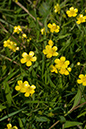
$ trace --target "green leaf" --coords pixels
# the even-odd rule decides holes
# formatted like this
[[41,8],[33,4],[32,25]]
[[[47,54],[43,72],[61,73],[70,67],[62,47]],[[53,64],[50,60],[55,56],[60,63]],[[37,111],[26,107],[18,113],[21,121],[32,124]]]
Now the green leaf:
[[57,40],[62,39],[71,35],[72,34],[66,34],[64,35],[58,36]]
[[19,122],[19,126],[23,129],[24,129],[22,120],[20,119],[22,118],[18,118]]
[[9,74],[5,80],[5,82],[6,82],[14,76],[19,70],[19,69],[15,71],[15,67]]
[[28,107],[25,107],[21,109],[11,113],[1,118],[0,121],[7,119],[7,118],[15,115],[27,108]]
[[5,105],[4,107],[1,103],[0,106],[0,111],[1,111],[7,107]]
[[38,116],[35,117],[36,121],[43,122],[51,121],[46,117],[36,117]]
[[60,118],[60,122],[62,123],[66,122],[66,120],[64,116],[59,116]]
[[79,125],[82,125],[84,123],[78,122],[72,121],[74,122],[70,121],[66,121],[66,123],[64,125],[64,129],[67,128]]
[[6,82],[3,83],[4,86],[6,97],[8,105],[9,106],[11,106],[12,100],[12,98],[10,88],[8,83]]
[[85,116],[86,112],[86,111],[77,116],[77,118],[80,118],[81,116]]
[[51,86],[52,87],[56,88],[55,84],[54,84],[49,76],[48,75],[48,79]]
[[82,90],[78,89],[77,94],[73,97],[75,98],[71,98],[74,99],[74,103],[72,107],[68,112],[69,113],[70,113],[72,109],[78,105],[80,103],[81,97],[82,93],[81,95],[81,91]]
[[49,15],[50,9],[49,4],[45,2],[43,2],[39,8],[39,10],[40,14],[44,17],[48,17],[46,16]]
[[76,95],[75,94],[75,98],[74,103],[72,108],[73,108],[79,104],[81,99],[81,94],[82,96],[80,89],[78,89],[78,91]]

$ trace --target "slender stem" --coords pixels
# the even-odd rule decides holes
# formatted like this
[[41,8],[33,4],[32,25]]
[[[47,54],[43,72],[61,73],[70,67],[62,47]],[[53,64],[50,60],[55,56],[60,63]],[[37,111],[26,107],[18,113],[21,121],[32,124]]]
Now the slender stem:
[[[19,6],[30,16],[36,21],[36,18],[31,14],[30,13],[21,3],[17,2],[14,2]],[[38,22],[40,26],[42,26],[44,25],[39,21]]]
[[59,120],[55,122],[49,129],[53,128],[55,125],[59,123]]

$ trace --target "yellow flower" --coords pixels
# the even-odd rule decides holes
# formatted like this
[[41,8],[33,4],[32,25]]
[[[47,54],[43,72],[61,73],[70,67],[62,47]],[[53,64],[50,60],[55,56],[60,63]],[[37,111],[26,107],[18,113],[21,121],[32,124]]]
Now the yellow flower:
[[80,62],[77,62],[77,65],[80,65]]
[[85,22],[86,22],[86,16],[83,16],[83,14],[80,14],[77,18],[78,21],[75,22],[78,24]]
[[12,124],[8,123],[10,124],[7,124],[7,128],[4,129],[18,129],[18,127],[17,126],[13,126],[12,128]]
[[42,28],[41,31],[42,36],[44,33],[46,36],[45,28]]
[[[34,56],[34,52],[32,51],[29,52],[29,54],[26,53],[26,52],[23,52],[22,56],[23,58],[20,60],[21,63],[26,63],[26,66],[28,66],[28,67],[32,65],[32,62],[35,62],[37,59],[36,56]],[[34,57],[33,56],[34,56]]]
[[7,129],[11,129],[12,127],[13,126],[9,123],[8,125],[7,123]]
[[4,45],[2,46],[7,47],[13,51],[16,52],[16,50],[19,50],[19,47],[17,47],[17,44],[9,39],[6,41],[4,41]]
[[[69,75],[69,72],[71,72],[71,68],[67,66],[71,63],[67,60],[66,59],[63,55],[60,59],[55,59],[54,62],[56,63],[55,66],[51,65],[50,68],[51,68],[51,72],[59,73],[58,72],[61,74],[68,75]],[[57,71],[57,70],[58,70],[59,71]]]
[[28,82],[29,81],[24,81],[23,86],[20,90],[21,93],[25,93],[26,91],[30,86]]
[[52,40],[49,40],[48,43],[50,46],[53,46],[54,44]]
[[35,91],[34,89],[37,88],[33,85],[32,85],[28,87],[27,87],[24,95],[26,96],[24,97],[29,97],[31,95],[32,96]]
[[22,35],[23,40],[25,37],[27,40],[27,36],[24,32]]
[[19,34],[22,30],[20,26],[18,25],[19,26],[14,26],[14,28],[13,32]]
[[[36,86],[32,85],[30,86],[28,82],[29,81],[24,81],[24,84],[20,79],[17,83],[19,84],[16,86],[15,87],[16,90],[21,92],[22,94],[23,92],[25,97],[29,97],[31,95],[32,96],[35,91]],[[15,129],[16,129],[16,128],[15,127]]]
[[67,69],[65,68],[61,68],[59,71],[60,74],[68,75],[69,73]]
[[55,61],[54,61],[56,64],[56,68],[61,69],[59,68],[64,68],[62,69],[69,67],[67,66],[71,63],[67,60],[68,61],[64,61],[67,59],[63,56],[59,59],[55,59]]
[[52,24],[49,23],[48,26],[49,29],[50,27],[50,32],[54,33],[54,32],[58,33],[60,28],[59,26],[54,23]]
[[20,91],[23,87],[24,84],[23,84],[22,80],[18,80],[17,83],[19,85],[15,86],[15,90]]
[[82,82],[83,86],[86,86],[86,75],[81,74],[80,73],[79,78],[77,81],[78,84],[81,84]]
[[59,15],[60,13],[60,9],[61,11],[60,5],[57,3],[54,7],[54,12],[57,13],[57,11]]
[[70,17],[75,17],[77,15],[78,9],[76,7],[74,10],[74,7],[71,7],[70,9],[66,11],[66,12],[69,18]]
[[46,56],[47,58],[51,58],[53,56],[57,56],[59,54],[56,52],[58,48],[55,46],[51,47],[53,46],[47,45],[46,44],[45,50],[44,48],[43,52]]
[[53,72],[58,73],[57,68],[55,66],[51,65],[50,66],[50,71]]

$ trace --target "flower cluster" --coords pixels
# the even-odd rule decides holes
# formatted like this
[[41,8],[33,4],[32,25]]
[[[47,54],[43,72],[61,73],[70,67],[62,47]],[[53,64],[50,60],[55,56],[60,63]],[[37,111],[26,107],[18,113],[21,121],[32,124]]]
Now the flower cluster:
[[69,18],[70,17],[75,17],[77,15],[78,9],[76,7],[74,10],[74,7],[71,7],[70,9],[66,11],[66,12]]
[[58,52],[56,52],[58,48],[55,46],[52,45],[54,44],[52,40],[49,40],[48,44],[50,45],[46,45],[45,50],[44,48],[43,52],[46,56],[47,58],[51,58],[53,56],[58,56]]
[[19,34],[22,30],[20,26],[18,25],[19,26],[14,26],[14,28],[13,32]]
[[60,74],[69,75],[69,72],[71,72],[71,68],[67,66],[70,64],[69,60],[65,60],[67,59],[63,56],[59,59],[55,59],[54,62],[56,63],[55,66],[53,65],[50,66],[51,70],[51,72],[59,73],[58,72],[58,70]]
[[51,33],[55,33],[54,32],[58,33],[60,28],[59,26],[54,23],[52,24],[49,23],[48,25],[48,29],[49,28]]
[[35,62],[37,59],[35,55],[34,57],[34,52],[32,51],[30,51],[28,55],[26,52],[23,52],[22,56],[23,58],[19,61],[22,63],[26,63],[26,67],[27,65],[28,67],[32,65],[32,62]]
[[18,85],[16,87],[15,85],[15,90],[20,91],[22,94],[23,92],[25,97],[29,97],[31,95],[32,96],[35,91],[34,89],[36,88],[35,85],[31,85],[31,87],[27,81],[23,81],[25,82],[23,84],[22,80],[17,81]]
[[57,11],[59,15],[60,13],[60,9],[61,11],[60,5],[57,3],[54,7],[54,12],[57,13]]
[[[74,7],[71,7],[70,9],[66,11],[66,12],[69,18],[70,17],[76,17],[78,10],[76,7],[74,10]],[[83,16],[83,14],[79,14],[79,16],[75,19],[77,19],[76,23],[79,24],[85,22],[86,22],[86,16]]]
[[12,42],[9,38],[7,41],[4,41],[4,45],[2,46],[7,47],[13,51],[16,52],[16,50],[19,50],[19,46],[18,48],[17,45],[13,40]]
[[77,18],[78,21],[75,23],[79,24],[85,22],[86,22],[86,16],[83,16],[83,14],[80,14]]
[[12,128],[12,124],[8,123],[10,124],[7,124],[7,128],[4,129],[18,129],[18,127],[17,126],[13,126]]
[[78,84],[81,84],[81,82],[83,86],[86,86],[86,75],[81,74],[80,73],[79,78],[77,81]]

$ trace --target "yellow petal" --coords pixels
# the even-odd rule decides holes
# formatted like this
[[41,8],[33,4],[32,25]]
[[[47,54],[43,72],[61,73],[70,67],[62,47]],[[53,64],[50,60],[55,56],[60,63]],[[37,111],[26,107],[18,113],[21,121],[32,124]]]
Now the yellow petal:
[[21,63],[25,63],[26,61],[25,57],[24,59],[23,57],[20,61]]
[[26,64],[26,66],[31,66],[32,64],[31,60],[30,62],[29,60]]
[[79,78],[77,81],[78,84],[81,84],[82,82]]
[[73,9],[74,11],[74,7],[70,7],[71,12]]
[[13,129],[18,129],[18,127],[17,126],[13,126]]
[[30,95],[29,91],[28,93],[27,91],[24,95],[25,97],[29,97]]
[[30,50],[29,55],[34,56],[34,52],[32,50],[31,52]]
[[35,56],[33,57],[32,57],[31,61],[33,61],[33,62],[37,60],[37,57]]
[[80,73],[79,78],[83,78],[84,76],[85,75],[81,74]]
[[76,7],[75,12],[78,12],[78,9]]
[[54,61],[55,63],[59,63],[60,60],[59,59],[55,59]]
[[54,46],[52,45],[54,44],[52,40],[49,40],[48,43],[50,46]]
[[86,19],[86,16],[84,16],[84,19]]
[[20,90],[21,93],[25,93],[27,89],[27,88],[22,87]]
[[70,61],[65,61],[65,65],[68,66],[70,63]]
[[66,69],[70,72],[71,72],[71,68],[69,67]]
[[24,81],[24,86],[25,84],[29,85],[28,81]]
[[66,11],[66,12],[69,16],[70,11]]
[[17,81],[18,85],[19,85],[23,83],[22,80],[19,80]]
[[34,89],[37,87],[35,85],[31,85],[31,88]]
[[7,128],[9,129],[13,126],[10,124],[11,123],[7,124]]
[[47,52],[45,48],[43,51],[44,54],[47,54]]
[[19,88],[21,87],[17,86],[16,85],[15,90],[19,91],[21,89]]
[[28,54],[25,52],[23,52],[22,57],[26,57]]
[[69,75],[69,72],[66,70],[64,74],[67,75]]
[[49,22],[48,27],[49,28],[53,27],[52,26]]
[[54,56],[58,56],[58,52],[54,52],[53,55]]
[[60,59],[61,61],[65,61],[66,59],[63,55]]
[[48,58],[51,58],[52,56],[52,54],[50,53],[49,54],[48,53],[46,57]]
[[84,87],[85,86],[86,86],[86,81],[82,83]]
[[52,49],[54,51],[56,51],[58,49],[55,45]]
[[36,91],[33,90],[32,89],[30,93],[31,95]]
[[76,21],[77,25],[78,24],[82,23],[80,21]]

